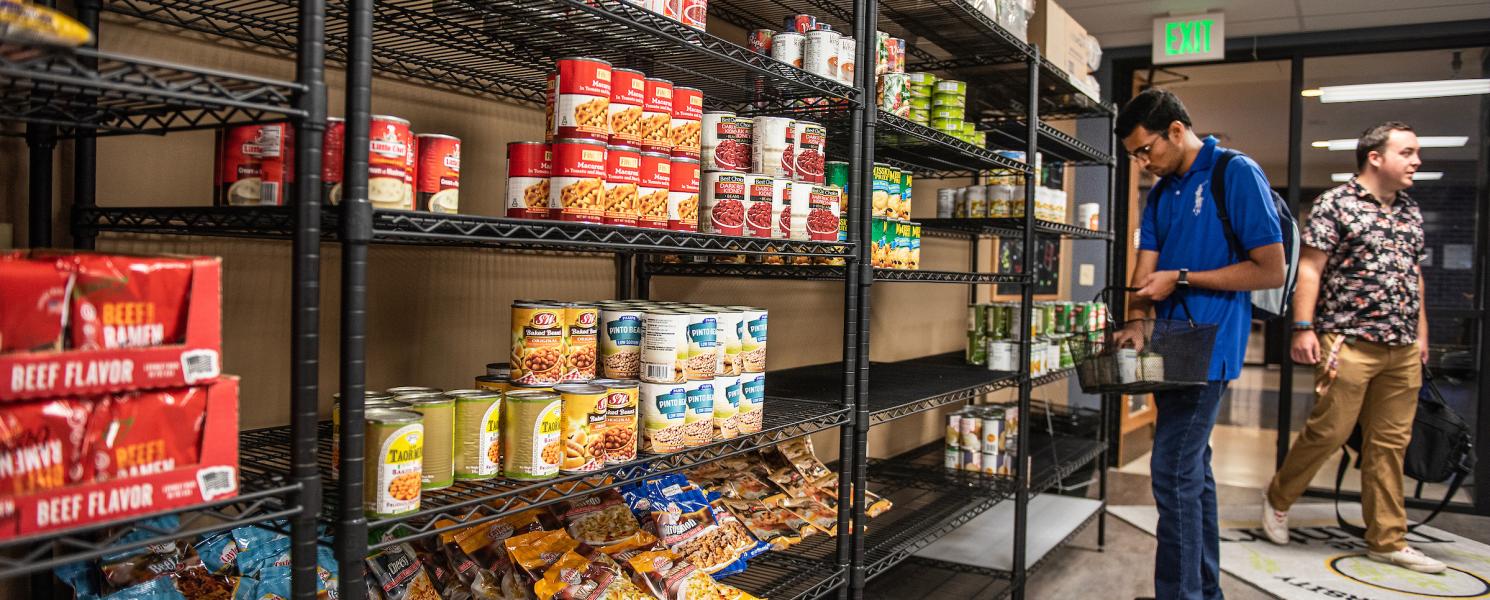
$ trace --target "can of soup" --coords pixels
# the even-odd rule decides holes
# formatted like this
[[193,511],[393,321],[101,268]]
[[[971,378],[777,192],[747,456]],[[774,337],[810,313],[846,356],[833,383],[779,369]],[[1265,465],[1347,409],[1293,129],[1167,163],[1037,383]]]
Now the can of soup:
[[770,54],[773,59],[800,69],[803,65],[803,56],[806,37],[801,33],[789,31],[775,34],[772,38],[771,43]]
[[461,144],[460,139],[453,136],[438,134],[417,134],[419,165],[416,192],[417,210],[451,214],[458,213],[458,194],[460,179],[460,166]]
[[415,150],[409,121],[395,117],[383,115],[372,115],[370,124],[368,164],[369,168],[368,197],[374,208],[413,210],[411,187],[412,178],[411,167]]

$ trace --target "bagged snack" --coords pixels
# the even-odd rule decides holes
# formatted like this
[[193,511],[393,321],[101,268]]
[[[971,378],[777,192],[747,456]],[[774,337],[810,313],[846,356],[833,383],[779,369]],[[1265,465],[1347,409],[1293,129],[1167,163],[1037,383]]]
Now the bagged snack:
[[60,11],[21,0],[0,0],[0,40],[22,44],[34,44],[74,48],[90,43],[93,38],[92,32],[78,21]]
[[619,492],[608,490],[603,492],[560,503],[558,512],[568,532],[579,542],[603,550],[633,538],[642,531]]
[[866,489],[865,492],[865,500],[866,506],[865,513],[867,517],[872,518],[879,516],[893,507],[893,502]]
[[714,600],[718,595],[716,584],[712,577],[675,553],[664,550],[643,553],[630,559],[628,565],[636,575],[636,583],[645,587],[652,595],[661,600]]
[[238,550],[236,558],[240,574],[248,577],[259,578],[259,572],[266,567],[275,566],[289,566],[288,553],[292,544],[289,536],[267,529],[254,526],[246,526],[233,529],[231,533]]
[[237,568],[236,557],[240,549],[229,531],[202,535],[194,547],[205,568],[211,573],[224,574],[235,572]]
[[63,487],[90,479],[83,459],[88,422],[92,411],[90,403],[69,399],[56,399],[10,403],[0,410],[0,494],[24,494]]
[[834,473],[815,456],[810,437],[801,437],[778,444],[775,448],[797,471],[809,483],[815,483]]
[[607,559],[603,561],[590,559],[574,551],[566,553],[547,570],[542,580],[538,581],[534,587],[535,596],[540,600],[646,600],[651,597],[627,578],[619,565]]
[[[470,591],[458,577],[447,556],[443,551],[440,544],[437,542],[432,544],[414,544],[413,546],[420,561],[430,578],[439,597],[443,600],[474,600]],[[473,561],[469,566],[475,566]]]
[[[6,291],[0,295],[0,352],[52,351],[61,349],[68,312],[68,301],[73,285],[73,273],[58,268],[54,261],[29,260],[17,253],[0,255],[0,287]],[[0,0],[1,6],[11,0]]]
[[110,395],[95,404],[90,418],[87,455],[96,480],[120,479],[160,473],[198,463],[203,427],[206,415],[206,388],[191,387]]
[[408,543],[395,545],[374,553],[365,560],[371,578],[376,580],[384,600],[441,600],[412,547]]
[[192,270],[190,262],[182,259],[90,254],[77,254],[60,257],[58,262],[66,265],[76,273],[70,314],[72,348],[84,350],[143,347],[180,343],[184,335]]
[[128,587],[115,593],[104,596],[102,600],[188,600],[176,587],[170,577],[162,577]]
[[715,582],[719,600],[764,600],[731,586],[723,583]]
[[747,528],[755,538],[777,550],[783,550],[801,541],[802,535],[793,523],[798,523],[803,526],[811,527],[806,522],[785,509],[769,507],[758,501],[739,499],[722,499],[721,504]]
[[[182,595],[191,600],[231,600],[235,594],[242,578],[215,575],[207,570],[200,561],[195,561],[174,573],[172,579],[175,587]],[[285,576],[288,580],[288,568],[285,568]]]
[[662,544],[710,575],[731,567],[754,542],[746,536],[742,538],[739,533],[744,527],[732,528],[721,527],[717,516],[702,492],[692,487],[683,476],[671,475],[655,481],[648,491],[651,506],[649,512],[652,527]]
[[836,536],[837,530],[837,511],[826,506],[815,500],[807,498],[786,498],[780,500],[780,505],[808,522],[821,532],[830,536]]
[[565,531],[542,531],[510,537],[504,543],[514,565],[518,573],[525,576],[530,585],[542,579],[543,575],[552,564],[565,553],[575,549],[580,544]]

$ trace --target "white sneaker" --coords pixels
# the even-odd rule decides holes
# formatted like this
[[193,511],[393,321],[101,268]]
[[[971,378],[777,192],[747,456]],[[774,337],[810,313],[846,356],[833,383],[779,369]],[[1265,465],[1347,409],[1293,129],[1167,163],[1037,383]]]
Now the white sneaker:
[[1263,497],[1262,523],[1265,534],[1272,543],[1279,545],[1286,545],[1290,542],[1287,522],[1288,513],[1275,510],[1271,505],[1265,491]]
[[1392,564],[1415,571],[1428,574],[1439,574],[1446,570],[1446,565],[1442,562],[1432,558],[1411,547],[1405,547],[1400,550],[1388,553],[1368,552],[1369,559],[1379,562]]

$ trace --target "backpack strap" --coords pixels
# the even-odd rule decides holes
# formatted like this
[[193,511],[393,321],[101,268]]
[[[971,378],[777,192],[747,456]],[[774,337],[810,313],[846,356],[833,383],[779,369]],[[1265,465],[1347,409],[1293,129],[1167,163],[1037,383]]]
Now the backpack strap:
[[[1347,533],[1365,539],[1366,529],[1348,522],[1341,514],[1339,504],[1343,483],[1350,461],[1349,449],[1342,447],[1342,455],[1337,470],[1334,498],[1334,505],[1337,522],[1337,527]],[[1406,528],[1406,532],[1411,532],[1430,522],[1445,510],[1460,489],[1467,474],[1464,470],[1457,470],[1452,477],[1447,490],[1443,498],[1439,503],[1425,518]]]
[[1246,260],[1248,256],[1231,223],[1230,217],[1226,202],[1226,173],[1229,163],[1241,153],[1234,150],[1227,149],[1220,152],[1211,174],[1211,189],[1218,217],[1221,222],[1224,234],[1229,244],[1240,260]]

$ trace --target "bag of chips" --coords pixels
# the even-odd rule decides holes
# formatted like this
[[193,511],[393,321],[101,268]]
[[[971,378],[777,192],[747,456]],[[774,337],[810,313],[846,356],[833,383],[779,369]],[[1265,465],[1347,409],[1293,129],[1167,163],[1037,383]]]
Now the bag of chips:
[[579,542],[601,550],[633,540],[641,531],[640,525],[630,511],[621,495],[612,489],[596,494],[588,495],[561,503],[557,511],[567,530],[573,538]]
[[412,547],[408,543],[391,546],[379,551],[368,557],[365,561],[370,575],[376,580],[385,600],[441,600],[434,586]]
[[657,598],[663,600],[716,600],[719,594],[715,581],[706,573],[675,553],[664,550],[642,553],[630,559],[627,563],[636,575],[637,584],[644,587]]
[[647,600],[651,597],[628,579],[619,565],[607,558],[603,561],[589,558],[571,550],[562,556],[545,572],[544,578],[535,584],[534,591],[538,600]]

